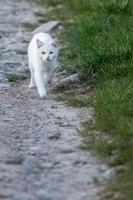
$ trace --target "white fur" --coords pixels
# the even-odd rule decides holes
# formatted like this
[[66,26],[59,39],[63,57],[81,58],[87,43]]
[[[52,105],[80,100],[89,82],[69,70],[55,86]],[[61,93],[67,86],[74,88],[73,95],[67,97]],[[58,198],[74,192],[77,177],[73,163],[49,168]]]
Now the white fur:
[[31,77],[29,88],[34,88],[36,85],[38,90],[39,95],[41,98],[45,97],[47,93],[47,89],[48,81],[53,71],[56,67],[57,64],[58,50],[56,39],[53,39],[49,34],[45,33],[36,33],[38,34],[34,35],[28,47],[29,69],[30,67]]

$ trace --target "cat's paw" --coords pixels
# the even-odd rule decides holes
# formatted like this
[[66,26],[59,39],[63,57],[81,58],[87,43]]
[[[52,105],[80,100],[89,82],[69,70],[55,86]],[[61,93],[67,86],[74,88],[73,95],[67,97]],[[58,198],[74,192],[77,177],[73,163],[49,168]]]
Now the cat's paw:
[[47,94],[45,90],[44,92],[40,92],[39,94],[40,98],[45,98]]
[[29,87],[30,89],[34,89],[36,86],[34,84],[30,84]]

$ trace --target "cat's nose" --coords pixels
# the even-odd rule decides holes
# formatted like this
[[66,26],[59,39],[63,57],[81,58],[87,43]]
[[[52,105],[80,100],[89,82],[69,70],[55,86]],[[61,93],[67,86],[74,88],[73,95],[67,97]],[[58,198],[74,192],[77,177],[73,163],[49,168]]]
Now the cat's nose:
[[50,57],[47,57],[47,61],[50,61]]

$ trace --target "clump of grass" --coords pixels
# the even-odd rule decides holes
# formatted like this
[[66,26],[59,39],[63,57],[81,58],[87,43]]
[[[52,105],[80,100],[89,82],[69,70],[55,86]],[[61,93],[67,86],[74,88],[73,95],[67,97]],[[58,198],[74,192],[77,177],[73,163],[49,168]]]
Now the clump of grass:
[[5,162],[8,164],[13,165],[21,165],[23,163],[24,159],[22,156],[16,156],[15,158],[11,158]]
[[26,79],[26,76],[22,75],[14,74],[9,74],[8,76],[7,74],[8,81],[11,82],[15,82]]
[[[49,6],[57,6],[57,5],[62,3],[62,0],[45,0],[45,4],[47,4]],[[40,0],[42,1],[44,0]]]
[[91,95],[77,95],[73,93],[73,95],[70,91],[69,93],[65,93],[60,95],[60,93],[57,97],[57,100],[60,101],[64,101],[67,105],[72,106],[79,107],[83,107],[92,105],[92,99]]
[[33,31],[37,26],[37,24],[36,23],[24,22],[21,24],[22,26],[23,27],[29,30],[29,31]]
[[38,3],[44,6],[53,6],[53,7],[57,5],[62,3],[62,0],[37,0]]
[[23,55],[27,54],[26,50],[21,49],[17,49],[15,50],[17,54]]

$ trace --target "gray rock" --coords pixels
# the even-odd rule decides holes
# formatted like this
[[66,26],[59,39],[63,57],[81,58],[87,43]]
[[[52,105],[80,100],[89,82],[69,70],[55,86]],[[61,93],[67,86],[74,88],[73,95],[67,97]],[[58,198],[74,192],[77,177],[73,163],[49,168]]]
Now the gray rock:
[[5,88],[9,88],[11,85],[7,83],[0,83],[0,89]]
[[60,85],[64,85],[70,83],[75,83],[80,82],[80,79],[78,74],[73,74],[67,77],[62,79],[59,83]]
[[116,171],[115,172],[115,168],[110,168],[112,169],[109,169],[105,172],[103,176],[104,176],[105,179],[109,179],[114,176]]
[[2,71],[0,71],[0,80],[1,88],[2,86],[3,88],[2,83],[9,81],[8,80],[4,72]]
[[23,54],[23,51],[26,55],[27,51],[27,44],[23,43],[17,43],[19,42],[13,44],[9,44],[6,49],[3,50],[3,54],[4,52],[15,51],[17,53]]
[[43,24],[37,28],[33,31],[33,35],[40,32],[49,32],[57,30],[60,25],[60,22],[58,21],[50,21],[48,22],[44,24]]
[[12,198],[14,194],[14,191],[11,189],[8,188],[4,188],[0,190],[0,199]]
[[47,9],[45,9],[41,7],[34,7],[33,12],[37,15],[35,16],[40,16],[46,14],[47,13]]
[[24,193],[22,193],[17,195],[11,200],[33,200],[32,196],[28,194]]
[[29,73],[30,72],[28,67],[29,66],[24,64],[22,65],[21,66],[17,68],[17,72],[18,74]]

